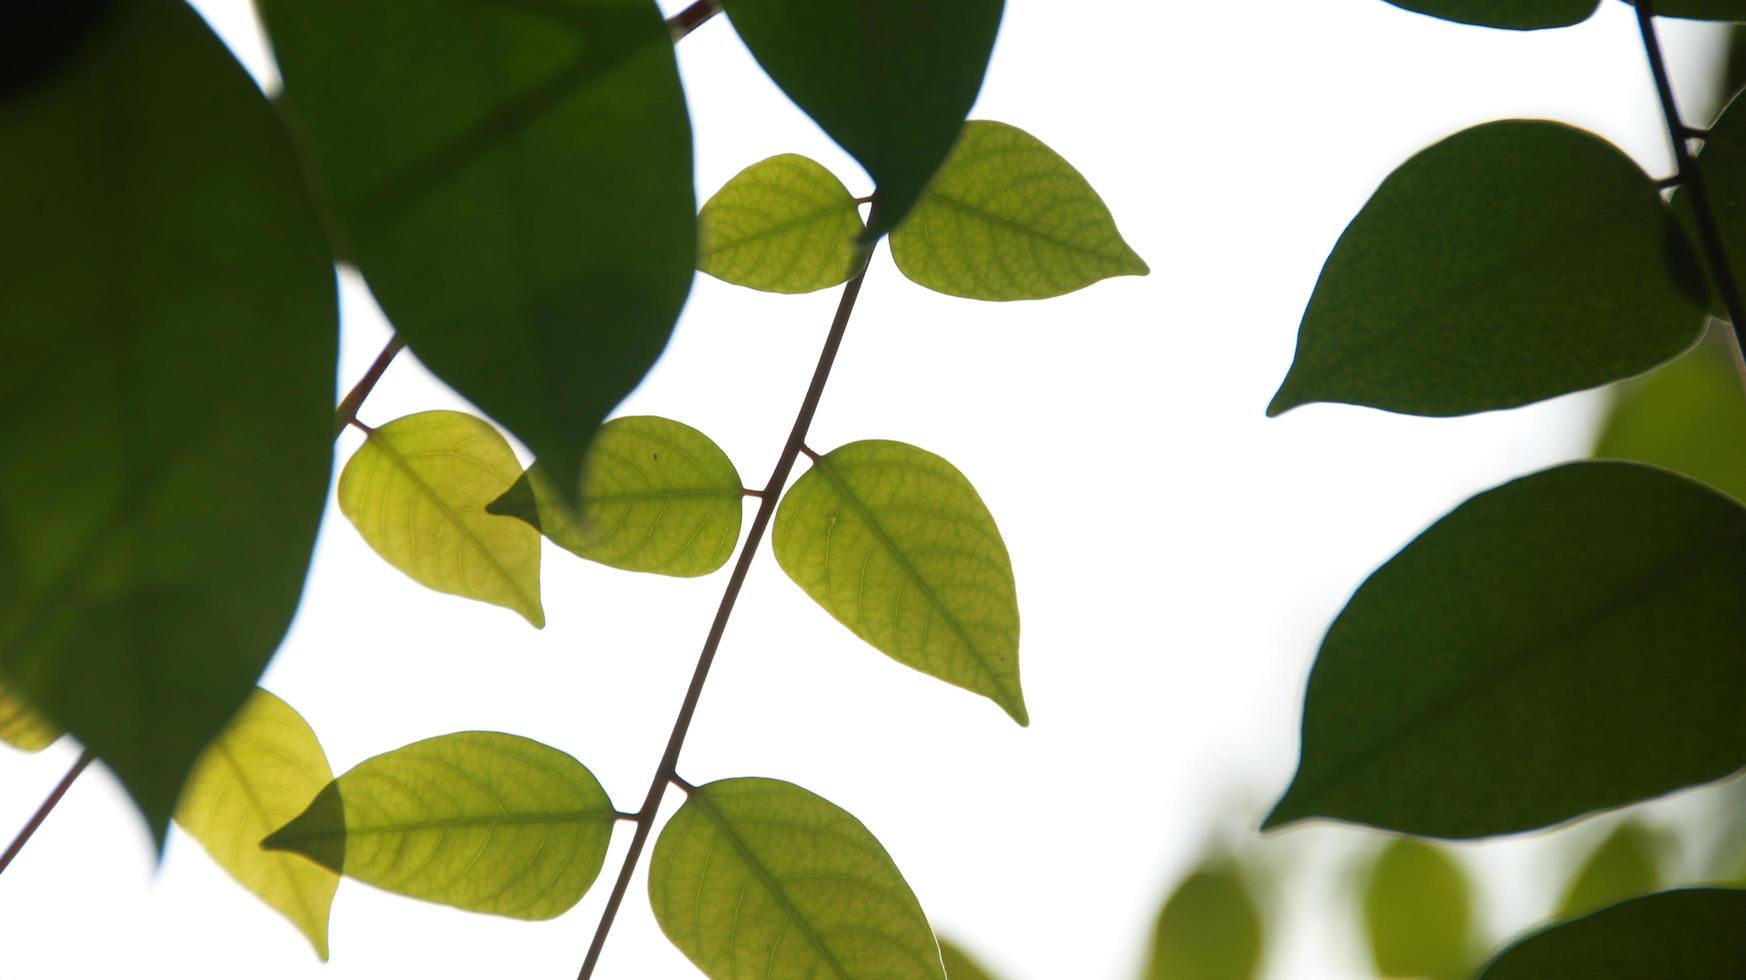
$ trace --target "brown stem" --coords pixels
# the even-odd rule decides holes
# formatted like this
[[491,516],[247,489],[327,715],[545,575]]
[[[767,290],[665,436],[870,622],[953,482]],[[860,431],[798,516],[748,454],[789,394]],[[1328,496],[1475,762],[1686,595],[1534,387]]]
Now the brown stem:
[[357,412],[398,352],[405,347],[405,342],[396,334],[382,350],[361,379],[342,400],[336,410],[335,439],[341,434],[349,424],[357,422]]
[[94,760],[93,754],[87,748],[80,755],[73,765],[32,816],[0,857],[0,873],[3,873],[70,788],[83,770]]
[[720,12],[720,8],[716,0],[698,0],[667,20],[668,25],[675,43]]

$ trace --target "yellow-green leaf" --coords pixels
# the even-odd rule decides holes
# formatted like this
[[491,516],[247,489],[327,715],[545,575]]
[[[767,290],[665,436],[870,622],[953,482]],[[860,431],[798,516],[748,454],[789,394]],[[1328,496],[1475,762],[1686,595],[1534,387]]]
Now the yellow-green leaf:
[[1556,914],[1559,919],[1575,918],[1626,899],[1656,891],[1664,884],[1660,864],[1661,842],[1655,833],[1638,821],[1630,820],[1620,824],[1588,855],[1565,891]]
[[530,920],[555,918],[573,906],[598,876],[617,816],[604,790],[590,772],[569,755],[529,739],[495,732],[464,732],[424,740],[367,760],[327,785],[305,811],[262,842],[266,848],[299,852],[335,871],[393,892],[472,911]]
[[650,416],[616,418],[600,428],[585,457],[578,512],[566,506],[544,470],[537,465],[488,508],[490,513],[519,517],[555,543],[582,557],[622,569],[686,577],[700,576],[717,570],[730,558],[739,534],[743,511],[744,487],[731,461],[707,436],[681,423]]
[[1113,276],[1148,274],[1148,267],[1120,236],[1109,210],[1082,175],[1046,145],[1022,130],[996,121],[968,121],[954,149],[909,217],[891,235],[892,258],[908,279],[945,294],[981,300],[1040,299],[1064,294]]
[[302,811],[333,778],[328,761],[313,731],[298,713],[275,695],[259,689],[201,756],[179,802],[175,819],[233,878],[272,906],[307,936],[322,961],[328,958],[328,913],[340,879],[334,872],[295,854],[263,850],[259,843],[265,836]]
[[994,974],[952,942],[942,938],[939,942],[939,947],[948,980],[994,980]]
[[1468,879],[1461,867],[1446,850],[1418,840],[1400,837],[1385,847],[1369,870],[1363,886],[1362,907],[1372,957],[1378,973],[1387,977],[1419,977],[1446,980],[1468,976],[1473,954],[1472,909]]
[[699,269],[726,282],[777,293],[805,293],[844,282],[853,275],[862,250],[857,241],[864,228],[852,195],[830,171],[807,157],[783,153],[743,169],[704,204],[699,215]]
[[1194,871],[1174,890],[1161,909],[1154,930],[1151,953],[1144,977],[1148,980],[1251,980],[1258,975],[1263,946],[1263,926],[1260,911],[1238,866],[1222,861]]
[[782,569],[826,610],[870,644],[900,662],[993,700],[1022,725],[1028,724],[1018,670],[1019,617],[1011,562],[994,520],[968,480],[946,460],[915,447],[891,441],[871,440],[849,444],[821,457],[787,492],[774,519],[773,546]]
[[340,508],[376,552],[414,580],[433,589],[502,606],[518,612],[536,627],[545,625],[539,594],[539,534],[524,523],[487,513],[486,505],[510,488],[520,476],[521,467],[507,441],[486,421],[454,411],[430,411],[404,417],[374,430],[343,470],[337,491]]
[[38,752],[56,741],[62,733],[27,706],[16,692],[4,684],[0,684],[0,741],[16,749],[30,753]]
[[656,919],[670,940],[713,980],[779,980],[904,978],[908,980],[945,980],[934,936],[923,910],[884,848],[854,816],[802,788],[778,780],[743,778],[720,781],[696,788],[660,834],[650,861],[649,892]]

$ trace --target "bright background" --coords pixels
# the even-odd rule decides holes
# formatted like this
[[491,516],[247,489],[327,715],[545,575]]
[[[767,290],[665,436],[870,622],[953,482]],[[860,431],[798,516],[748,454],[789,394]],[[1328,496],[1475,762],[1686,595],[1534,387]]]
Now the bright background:
[[[1522,35],[1449,25],[1370,0],[1221,3],[1011,0],[976,116],[1015,124],[1046,142],[1085,173],[1153,272],[1040,303],[984,304],[937,295],[905,281],[880,251],[809,441],[819,451],[870,436],[908,441],[949,458],[972,480],[999,522],[1013,559],[1024,623],[1021,666],[1033,725],[1019,730],[993,704],[895,664],[854,638],[783,577],[764,545],[730,626],[679,769],[692,782],[755,774],[794,780],[858,815],[891,851],[938,928],[1015,980],[1115,980],[1135,974],[1159,899],[1211,847],[1239,847],[1282,871],[1270,903],[1273,976],[1354,977],[1366,969],[1345,899],[1350,859],[1378,837],[1325,826],[1256,838],[1254,828],[1295,767],[1301,691],[1320,633],[1360,579],[1414,534],[1472,492],[1586,451],[1599,401],[1590,394],[1468,419],[1433,420],[1317,405],[1268,421],[1262,411],[1291,358],[1298,319],[1329,247],[1384,175],[1418,148],[1467,125],[1505,116],[1557,118],[1600,132],[1660,176],[1671,164],[1630,8],[1614,1],[1579,28]],[[566,749],[592,768],[623,810],[640,804],[726,576],[681,581],[614,571],[546,548],[543,633],[506,611],[426,591],[381,562],[332,509],[297,622],[262,683],[301,710],[321,737],[336,772],[415,739],[466,729],[510,730]],[[301,936],[232,882],[179,831],[157,869],[143,825],[100,766],[82,778],[0,884],[0,977],[572,977],[630,833],[622,824],[600,883],[569,915],[540,925],[476,916],[344,883],[332,912],[332,962],[321,968]],[[788,429],[836,301],[836,290],[791,299],[699,279],[668,353],[622,411],[666,415],[701,428],[730,454],[748,485],[762,486]],[[812,155],[866,194],[866,177],[765,79],[721,17],[679,46],[696,129],[699,201],[748,164],[783,151]],[[1485,878],[1485,921],[1499,939],[1545,914],[1568,850],[1519,840],[1460,848]],[[639,874],[607,947],[600,978],[695,977],[654,925]],[[20,825],[78,752],[64,743],[35,757],[0,751],[0,835]],[[460,402],[403,354],[360,413],[371,424]],[[1716,26],[1672,22],[1663,37],[1687,103],[1705,105],[1721,36]],[[389,334],[357,277],[345,275],[341,387],[351,386]],[[245,2],[197,2],[269,89],[276,84]],[[1568,832],[1592,842],[1605,818]],[[359,440],[348,432],[335,471]]]

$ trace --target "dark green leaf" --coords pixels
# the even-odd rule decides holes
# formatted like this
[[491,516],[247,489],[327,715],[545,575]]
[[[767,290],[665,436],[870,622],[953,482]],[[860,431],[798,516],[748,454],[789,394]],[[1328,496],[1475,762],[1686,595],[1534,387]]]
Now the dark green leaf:
[[[1746,288],[1746,101],[1736,97],[1729,101],[1707,131],[1696,161],[1703,174],[1724,248],[1736,283]],[[1680,193],[1676,199],[1682,210],[1690,209],[1689,194]]]
[[1653,463],[1690,476],[1746,502],[1746,394],[1726,325],[1711,330],[1709,337],[1684,355],[1642,377],[1618,387],[1594,447],[1593,456]]
[[1702,331],[1707,294],[1695,256],[1653,181],[1617,149],[1591,134],[1555,123],[1517,120],[1487,124],[1458,133],[1413,157],[1386,180],[1345,231],[1322,271],[1300,328],[1295,362],[1268,410],[1271,415],[1314,401],[1348,402],[1412,414],[1446,416],[1516,406],[1640,373],[1690,347]]
[[37,752],[54,743],[62,733],[44,720],[24,703],[18,694],[0,683],[0,741],[18,750],[29,753]]
[[775,517],[771,541],[781,568],[828,612],[877,649],[914,668],[995,700],[1019,725],[1029,724],[1018,677],[1019,617],[1011,563],[993,518],[967,479],[945,459],[903,443],[871,440],[845,445],[821,457],[786,493]]
[[290,147],[267,100],[195,13],[179,3],[120,1],[57,73],[0,104],[0,268],[5,269],[0,307],[6,346],[0,364],[0,528],[0,672],[48,721],[78,737],[121,778],[161,841],[181,787],[201,751],[246,699],[294,613],[324,503],[330,467],[337,329],[332,260]]
[[731,461],[706,435],[681,423],[652,416],[618,417],[603,426],[590,446],[583,470],[579,512],[561,501],[541,467],[533,467],[487,510],[522,519],[571,553],[618,568],[685,577],[709,574],[722,566],[731,555],[739,534],[745,490]]
[[1466,838],[1530,829],[1727,775],[1746,763],[1746,660],[1737,655],[1746,618],[1746,510],[1733,500],[1667,471],[1633,464],[1593,462],[1562,466],[1517,480],[1472,498],[1418,537],[1363,584],[1328,631],[1307,686],[1301,767],[1267,826],[1320,815],[1421,835]]
[[1386,0],[1395,6],[1452,21],[1483,26],[1520,30],[1527,30],[1568,26],[1587,20],[1598,7],[1599,0]]
[[950,150],[980,88],[1002,12],[1003,0],[831,0],[724,0],[723,7],[754,56],[776,83],[832,137],[864,166],[877,185],[878,203],[870,232],[883,235],[904,218]]
[[1468,976],[1476,941],[1472,929],[1473,906],[1467,874],[1446,850],[1409,838],[1400,838],[1390,842],[1376,858],[1365,879],[1362,892],[1362,910],[1372,959],[1378,973],[1385,977],[1415,977],[1454,980]]
[[1685,980],[1738,980],[1746,955],[1746,890],[1693,889],[1666,892],[1625,902],[1586,917],[1538,932],[1504,950],[1480,975],[1480,980],[1639,980],[1652,977]]
[[326,786],[305,811],[261,842],[264,848],[297,852],[335,871],[393,892],[472,911],[530,920],[555,918],[573,906],[594,881],[602,865],[617,815],[595,776],[569,755],[526,738],[494,732],[465,732],[427,739],[366,760]]
[[766,159],[740,172],[705,203],[699,215],[698,269],[727,282],[778,293],[804,293],[842,283],[852,276],[863,255],[858,241],[864,228],[855,199],[835,176],[823,166],[803,156],[786,154]]
[[956,945],[942,938],[939,942],[939,948],[945,970],[946,980],[994,980],[993,974]]
[[1661,843],[1651,830],[1638,821],[1628,821],[1619,825],[1590,853],[1565,891],[1556,913],[1558,919],[1571,919],[1626,899],[1656,891],[1663,884],[1659,861]]
[[1069,163],[1028,133],[1000,122],[972,121],[965,124],[958,142],[914,210],[891,235],[892,256],[901,271],[914,282],[946,294],[981,300],[1041,299],[1071,292],[1111,276],[1147,274],[1149,268],[1122,239],[1106,206],[1087,182]]
[[527,443],[572,495],[586,443],[609,410],[636,384],[662,349],[688,290],[696,255],[690,131],[666,26],[650,0],[551,0],[539,3],[483,3],[455,0],[410,4],[393,0],[265,0],[260,4],[286,84],[284,103],[355,261],[387,315],[424,364]]
[[940,954],[923,910],[884,848],[854,816],[798,786],[771,779],[743,778],[715,782],[692,790],[687,801],[662,830],[649,864],[649,894],[656,918],[668,938],[712,980],[808,980],[817,976],[853,980],[902,977],[917,980],[945,980]]
[[1226,862],[1197,869],[1177,887],[1162,907],[1155,926],[1145,980],[1253,980],[1258,974],[1262,956],[1263,926],[1260,912],[1247,884],[1237,866]]
[[8,96],[46,79],[62,66],[110,14],[113,0],[58,0],[53,3],[8,3],[0,6],[0,97]]

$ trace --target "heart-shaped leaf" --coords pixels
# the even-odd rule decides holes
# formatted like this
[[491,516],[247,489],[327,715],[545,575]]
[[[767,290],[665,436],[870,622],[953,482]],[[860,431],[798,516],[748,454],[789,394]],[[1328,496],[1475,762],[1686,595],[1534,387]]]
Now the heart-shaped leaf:
[[835,175],[811,159],[791,153],[766,159],[741,171],[705,203],[699,214],[699,269],[726,282],[778,293],[805,293],[839,284],[852,277],[863,255],[859,239],[864,229],[855,200]]

